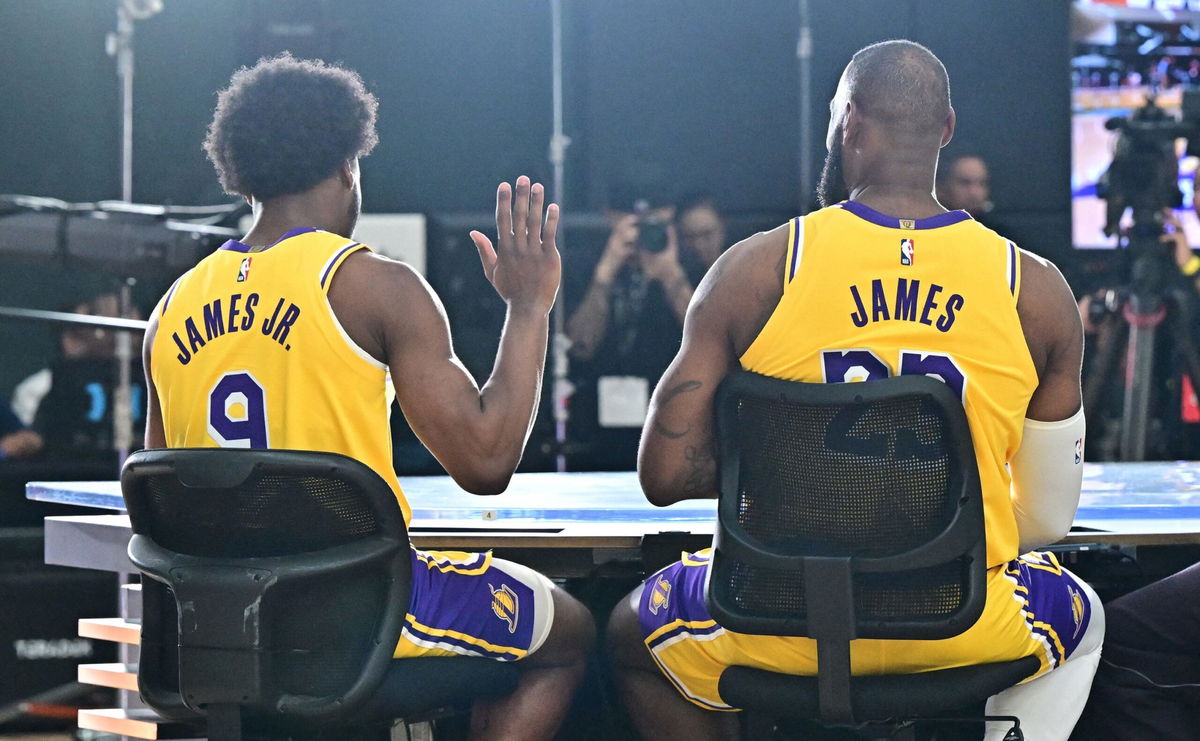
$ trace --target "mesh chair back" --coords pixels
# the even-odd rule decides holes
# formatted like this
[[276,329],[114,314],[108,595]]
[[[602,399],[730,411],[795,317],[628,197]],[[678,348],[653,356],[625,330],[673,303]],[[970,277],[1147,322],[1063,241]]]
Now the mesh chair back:
[[[244,557],[281,556],[337,546],[379,533],[381,512],[357,482],[332,471],[291,471],[274,466],[260,465],[234,472],[239,481],[223,480],[224,468],[211,472],[180,469],[181,459],[175,457],[176,465],[155,470],[140,464],[136,469],[140,489],[129,504],[135,531],[145,533],[161,546],[182,554],[198,556]],[[230,463],[223,455],[212,462],[223,467]]]
[[981,613],[985,562],[981,496],[973,448],[961,402],[944,383],[925,377],[902,377],[860,384],[802,384],[742,372],[725,381],[717,398],[721,501],[708,599],[715,618],[726,627],[745,632],[786,635],[810,635],[808,602],[816,593],[804,578],[816,559],[849,559],[853,576],[854,636],[880,638],[937,638],[957,634]]
[[367,698],[386,672],[408,607],[411,563],[404,520],[392,489],[368,467],[340,455],[299,451],[174,449],[142,451],[130,457],[122,473],[122,487],[134,534],[129,555],[143,573],[144,624],[138,683],[148,704],[171,717],[193,716],[207,705],[233,703],[258,711],[324,721],[351,711]]

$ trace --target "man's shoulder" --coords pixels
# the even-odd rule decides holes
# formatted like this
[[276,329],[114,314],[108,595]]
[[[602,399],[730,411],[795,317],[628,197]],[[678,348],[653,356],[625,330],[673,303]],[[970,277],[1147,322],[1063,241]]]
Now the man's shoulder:
[[1032,355],[1040,373],[1045,365],[1047,353],[1055,346],[1082,345],[1083,335],[1082,322],[1073,293],[1062,274],[1054,263],[1047,259],[1025,250],[1020,250],[1021,271],[1020,290],[1017,303],[1017,311]]
[[422,275],[408,263],[366,250],[360,250],[349,255],[337,269],[329,289],[330,301],[339,319],[347,312],[370,315],[393,316],[398,308],[401,314],[416,296],[428,294],[432,292]]
[[339,268],[337,274],[343,284],[347,282],[363,286],[387,286],[389,291],[415,289],[424,284],[424,278],[411,264],[372,251],[368,248],[351,253]]
[[768,231],[760,232],[739,242],[721,255],[697,288],[689,313],[707,329],[727,334],[740,355],[759,331],[783,295],[783,278],[792,230],[791,221]]
[[758,232],[736,243],[721,255],[714,267],[723,263],[724,270],[750,270],[761,266],[763,259],[785,252],[789,246],[794,220],[790,220],[769,230]]
[[735,293],[752,285],[782,283],[782,260],[786,259],[792,227],[789,221],[770,230],[756,233],[736,243],[723,253],[708,271],[696,290],[697,300],[704,300],[711,294],[724,288],[728,292]]

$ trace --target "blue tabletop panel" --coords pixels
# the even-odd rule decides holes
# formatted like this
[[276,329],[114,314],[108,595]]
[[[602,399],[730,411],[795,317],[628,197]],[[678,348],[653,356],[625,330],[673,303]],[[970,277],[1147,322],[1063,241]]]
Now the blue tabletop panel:
[[[461,490],[447,476],[401,477],[401,485],[413,509],[413,523],[428,527],[474,520],[529,525],[536,522],[595,523],[654,522],[670,529],[670,524],[712,520],[715,516],[715,500],[694,500],[659,509],[643,498],[634,472],[585,473],[528,473],[515,475],[506,493],[489,497],[472,496]],[[1200,462],[1086,463],[1077,521],[1110,520],[1200,519]],[[28,499],[116,510],[124,509],[117,481],[95,482],[32,482],[26,486]]]

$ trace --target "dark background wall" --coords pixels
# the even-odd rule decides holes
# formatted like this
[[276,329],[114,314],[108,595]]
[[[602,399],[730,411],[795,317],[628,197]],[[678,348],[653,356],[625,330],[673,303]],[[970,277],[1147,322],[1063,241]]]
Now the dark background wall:
[[[734,217],[781,220],[811,199],[812,183],[798,183],[799,157],[808,157],[819,172],[830,95],[851,52],[884,38],[907,37],[929,45],[949,68],[960,137],[993,164],[993,199],[1014,237],[1032,248],[1065,261],[1069,242],[1069,77],[1068,2],[1032,0],[812,0],[814,150],[800,153],[798,141],[797,3],[789,0],[603,0],[564,0],[568,153],[567,206],[574,211],[600,208],[606,179],[623,160],[649,157],[671,170],[682,187],[712,189]],[[439,213],[488,210],[496,181],[525,172],[548,180],[547,148],[551,127],[549,0],[452,0],[434,3],[406,0],[166,0],[163,13],[136,26],[135,201],[209,204],[225,199],[199,146],[217,94],[235,68],[282,49],[342,62],[359,70],[381,101],[380,146],[363,164],[366,210]],[[0,2],[0,192],[50,196],[77,201],[119,197],[119,123],[116,69],[104,50],[104,36],[115,26],[115,0]],[[0,257],[0,305],[56,306],[111,279],[14,263]],[[0,396],[24,374],[40,366],[52,342],[41,330],[0,321]],[[161,287],[152,281],[140,287],[148,302]]]

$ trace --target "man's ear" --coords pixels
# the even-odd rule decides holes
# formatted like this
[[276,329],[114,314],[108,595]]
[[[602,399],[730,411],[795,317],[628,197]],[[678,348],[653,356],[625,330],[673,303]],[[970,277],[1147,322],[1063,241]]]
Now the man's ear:
[[941,140],[940,147],[945,147],[952,139],[955,132],[956,124],[956,113],[951,105],[943,129]]
[[837,108],[835,100],[831,105],[831,114],[829,124],[827,129],[826,150],[832,150],[834,142],[834,137],[839,130],[839,125],[844,123],[849,107],[849,102],[841,109]]
[[348,189],[353,189],[357,178],[353,160],[348,160],[343,162],[339,169],[339,178],[343,185]]
[[862,110],[851,100],[847,105],[842,131],[842,144],[844,149],[849,151],[859,144],[864,132]]

